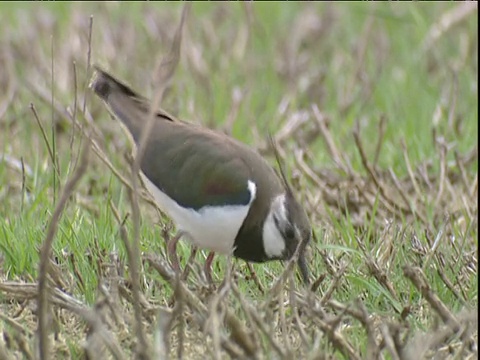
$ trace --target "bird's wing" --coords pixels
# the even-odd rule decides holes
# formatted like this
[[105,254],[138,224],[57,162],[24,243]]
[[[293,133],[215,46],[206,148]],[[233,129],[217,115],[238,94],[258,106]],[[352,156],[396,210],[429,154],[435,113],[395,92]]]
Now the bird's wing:
[[184,125],[177,123],[163,122],[158,124],[150,139],[141,163],[142,172],[163,192],[183,207],[190,208],[197,210],[207,206],[246,205],[250,204],[254,195],[249,188],[249,181],[255,183],[250,169],[238,152],[238,144],[228,141],[213,132],[188,125]]

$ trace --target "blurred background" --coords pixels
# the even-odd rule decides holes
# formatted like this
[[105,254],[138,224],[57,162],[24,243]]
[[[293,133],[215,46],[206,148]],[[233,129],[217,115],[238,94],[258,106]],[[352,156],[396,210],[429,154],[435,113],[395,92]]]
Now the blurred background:
[[[478,15],[476,3],[258,3],[193,3],[185,23],[177,67],[163,98],[162,107],[179,118],[223,131],[258,149],[274,164],[267,148],[267,133],[272,133],[279,144],[288,173],[306,207],[318,239],[312,246],[310,260],[322,295],[331,283],[322,280],[342,271],[345,280],[332,292],[334,299],[346,303],[361,296],[367,309],[384,320],[397,319],[408,305],[416,315],[412,328],[425,330],[434,323],[435,313],[416,294],[401,270],[406,264],[422,266],[434,290],[453,312],[477,304],[478,126]],[[124,265],[125,251],[119,238],[119,223],[111,212],[114,205],[131,234],[130,207],[127,190],[121,178],[130,179],[130,144],[117,123],[112,121],[100,101],[87,89],[93,63],[101,66],[149,98],[157,87],[155,69],[169,53],[181,15],[183,3],[84,2],[32,3],[0,3],[0,280],[34,282],[37,276],[38,252],[62,189],[78,164],[79,152],[88,135],[101,149],[90,153],[89,165],[60,222],[54,248],[55,259],[69,292],[89,305],[97,300],[96,290],[114,253]],[[163,254],[164,238],[173,231],[170,223],[144,201],[142,205],[142,251]],[[148,300],[164,305],[172,289],[166,286],[158,292],[147,285],[162,282],[146,271],[143,282]],[[255,267],[262,287],[268,287],[284,267],[275,264]],[[366,349],[366,340],[358,329],[348,335],[354,349]],[[259,301],[265,297],[246,281],[241,289]],[[225,264],[221,258],[215,264],[220,282]],[[371,260],[384,272],[386,282],[380,281]],[[78,354],[77,342],[73,339],[67,354]],[[439,259],[430,252],[434,241],[442,255]],[[183,261],[189,256],[190,246],[182,243]],[[240,275],[248,278],[244,264],[238,264]],[[5,314],[15,314],[16,306],[5,308]],[[444,283],[451,278],[451,288]],[[422,261],[430,256],[427,266]]]

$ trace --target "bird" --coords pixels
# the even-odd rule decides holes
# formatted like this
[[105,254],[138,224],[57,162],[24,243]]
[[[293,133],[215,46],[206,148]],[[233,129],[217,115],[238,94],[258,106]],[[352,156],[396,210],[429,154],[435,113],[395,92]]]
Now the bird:
[[[309,284],[309,271],[304,251],[312,236],[312,230],[307,214],[296,198],[281,168],[280,175],[256,150],[228,135],[200,125],[179,120],[164,110],[159,109],[152,113],[154,117],[140,161],[140,176],[158,206],[175,224],[178,234],[167,242],[168,257],[174,269],[179,270],[176,246],[180,238],[185,238],[197,248],[210,251],[205,262],[206,278],[211,279],[210,271],[213,255],[217,253],[242,259],[248,262],[261,263],[277,260],[283,261],[291,259],[297,251],[296,260],[304,283]],[[138,150],[142,133],[150,116],[150,101],[95,64],[89,87],[104,103],[111,114],[124,125]]]

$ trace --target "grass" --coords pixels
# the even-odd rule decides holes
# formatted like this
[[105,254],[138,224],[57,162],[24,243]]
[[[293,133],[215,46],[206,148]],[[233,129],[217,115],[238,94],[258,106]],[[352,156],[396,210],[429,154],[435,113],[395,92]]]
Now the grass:
[[[161,106],[180,118],[224,131],[257,148],[273,163],[265,145],[268,131],[277,138],[289,176],[311,219],[317,239],[310,245],[309,263],[316,280],[311,290],[304,289],[283,263],[254,265],[256,280],[242,261],[234,261],[233,274],[224,281],[228,260],[219,256],[214,263],[216,290],[205,285],[202,276],[203,252],[192,262],[190,276],[179,284],[169,277],[169,265],[165,261],[165,241],[175,233],[171,223],[143,198],[140,204],[141,304],[135,303],[128,256],[122,236],[132,240],[135,230],[128,188],[105,163],[106,158],[124,179],[130,180],[130,143],[87,86],[91,72],[90,63],[100,64],[150,98],[158,85],[151,73],[171,48],[183,4],[103,3],[0,4],[0,86],[4,90],[0,96],[0,320],[0,358],[33,358],[36,349],[38,318],[36,284],[39,279],[40,250],[65,187],[79,166],[81,149],[88,141],[72,118],[96,141],[103,154],[90,149],[88,163],[59,220],[53,243],[50,277],[54,292],[50,304],[51,358],[109,357],[128,358],[138,351],[139,333],[134,316],[135,307],[140,308],[150,350],[185,358],[377,358],[396,359],[425,358],[475,358],[477,337],[478,169],[478,25],[476,4],[463,3],[369,4],[300,3],[278,4],[193,4],[184,27],[180,59]],[[190,245],[180,242],[178,251],[184,266],[191,252]],[[89,43],[90,15],[93,24]]]

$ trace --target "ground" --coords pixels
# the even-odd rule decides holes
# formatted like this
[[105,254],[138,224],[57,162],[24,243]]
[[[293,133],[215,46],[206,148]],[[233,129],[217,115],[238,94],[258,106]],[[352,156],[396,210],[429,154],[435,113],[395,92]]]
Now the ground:
[[[60,3],[48,4],[0,3],[0,212],[0,359],[41,358],[158,358],[407,359],[477,359],[478,257],[478,15],[476,3],[211,3]],[[219,256],[214,263],[214,287],[206,284],[202,268],[206,252],[190,259],[191,247],[180,242],[179,253],[186,276],[177,280],[165,256],[165,243],[176,234],[173,225],[155,206],[132,172],[132,143],[88,87],[94,64],[105,68],[146,96],[157,99],[164,109],[183,120],[220,130],[254,147],[275,166],[275,160],[268,145],[268,133],[274,137],[288,178],[309,216],[315,235],[308,248],[308,261],[314,282],[304,287],[292,263],[248,264]]]

